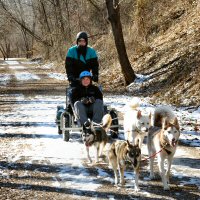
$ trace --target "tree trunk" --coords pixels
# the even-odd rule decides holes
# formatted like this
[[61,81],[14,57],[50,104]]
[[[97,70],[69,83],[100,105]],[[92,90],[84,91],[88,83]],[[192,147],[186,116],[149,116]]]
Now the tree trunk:
[[136,77],[136,76],[133,69],[132,68],[127,55],[125,44],[123,36],[122,27],[120,19],[120,15],[119,0],[106,0],[106,4],[108,13],[108,20],[110,21],[112,28],[114,39],[118,55],[119,61],[121,66],[122,72],[124,76],[125,80],[125,84],[128,85],[134,81]]
[[[70,18],[70,16],[69,5],[68,0],[65,0],[66,11],[67,13],[68,27],[68,37],[70,41],[71,44],[72,42],[71,28]],[[66,38],[65,39],[66,41]]]
[[0,43],[0,51],[2,54],[5,61],[6,58],[6,53],[2,45]]
[[50,43],[52,47],[53,45],[53,41],[52,37],[50,33],[52,33],[48,19],[46,12],[46,10],[45,5],[43,1],[39,0],[40,6],[41,4],[42,13],[44,20],[44,21],[46,24],[46,29],[48,34],[50,38]]
[[57,17],[59,21],[61,31],[63,39],[64,39],[64,41],[67,36],[65,28],[65,25],[62,12],[62,7],[60,1],[61,0],[55,0],[55,6],[56,4],[55,8]]

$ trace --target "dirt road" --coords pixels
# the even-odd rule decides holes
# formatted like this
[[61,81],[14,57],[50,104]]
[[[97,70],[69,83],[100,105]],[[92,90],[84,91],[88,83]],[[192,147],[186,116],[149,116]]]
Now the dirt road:
[[[62,136],[57,134],[57,128],[55,122],[56,106],[65,103],[65,87],[67,80],[61,74],[55,73],[50,65],[39,65],[35,63],[30,63],[24,60],[10,60],[8,61],[0,61],[0,137],[1,141],[0,146],[0,199],[5,200],[22,200],[20,199],[39,200],[50,199],[54,200],[71,199],[159,199],[191,199],[200,200],[200,148],[191,147],[181,143],[178,149],[172,166],[171,191],[164,191],[160,179],[153,181],[148,180],[148,161],[143,162],[141,167],[140,182],[141,191],[136,194],[134,191],[134,183],[132,179],[134,175],[130,169],[127,169],[126,176],[127,185],[124,188],[113,186],[113,174],[112,170],[108,168],[108,164],[106,158],[101,164],[93,165],[87,163],[85,152],[79,133],[72,133],[70,141],[67,143],[62,140]],[[148,156],[145,143],[142,150],[143,158]]]

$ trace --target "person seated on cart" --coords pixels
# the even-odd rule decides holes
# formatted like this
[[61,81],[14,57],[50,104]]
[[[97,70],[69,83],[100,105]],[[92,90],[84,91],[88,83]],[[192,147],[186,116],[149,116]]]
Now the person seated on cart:
[[84,71],[82,72],[81,72],[79,77],[80,81],[79,85],[75,88],[72,91],[72,103],[74,107],[75,114],[81,126],[89,126],[90,122],[88,121],[89,115],[93,117],[90,118],[91,121],[100,124],[103,117],[104,112],[103,99],[103,95],[100,89],[96,86],[92,84],[92,74],[88,71]]
[[76,37],[76,45],[70,47],[67,53],[65,62],[65,66],[67,77],[71,88],[72,87],[73,88],[79,85],[79,76],[82,71],[88,71],[92,72],[92,79],[94,82],[98,82],[99,68],[99,64],[97,54],[95,50],[92,47],[88,46],[88,36],[86,32],[79,32]]

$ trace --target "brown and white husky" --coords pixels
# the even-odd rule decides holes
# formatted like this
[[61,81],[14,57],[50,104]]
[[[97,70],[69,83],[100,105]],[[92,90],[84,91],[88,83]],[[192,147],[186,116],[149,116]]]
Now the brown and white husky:
[[[180,135],[180,131],[179,124],[177,118],[173,112],[169,107],[163,106],[155,109],[154,116],[154,126],[150,127],[148,134],[147,141],[148,152],[150,159],[150,177],[151,179],[155,178],[153,169],[154,155],[153,157],[151,156],[156,154],[160,175],[162,179],[164,190],[168,190],[170,189],[169,184],[169,178],[171,166],[177,146],[179,137]],[[165,173],[164,165],[164,161],[167,160],[167,169]]]
[[127,140],[128,141],[117,140],[116,142],[112,143],[109,149],[108,154],[109,163],[111,164],[112,168],[114,171],[115,180],[115,184],[118,184],[119,180],[118,179],[118,171],[119,169],[120,181],[121,185],[124,185],[125,183],[124,177],[124,173],[126,165],[126,161],[129,161],[132,165],[135,172],[135,191],[138,191],[139,189],[138,178],[139,180],[139,171],[141,156],[141,151],[138,145],[133,145]]

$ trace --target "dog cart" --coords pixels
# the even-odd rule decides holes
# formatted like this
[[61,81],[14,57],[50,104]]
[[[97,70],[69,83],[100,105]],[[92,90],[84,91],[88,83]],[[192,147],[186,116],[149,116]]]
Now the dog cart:
[[[77,132],[82,132],[82,127],[79,127],[76,121],[72,105],[70,103],[70,92],[71,88],[67,88],[66,91],[66,103],[65,107],[60,105],[57,106],[56,121],[56,122],[58,129],[58,134],[62,134],[63,136],[63,140],[65,141],[69,141],[70,137],[70,132],[79,131]],[[104,112],[105,114],[109,113],[111,115],[112,119],[112,123],[110,129],[111,137],[116,138],[118,137],[119,127],[118,117],[117,112],[114,108],[111,108],[105,105],[104,106]],[[88,116],[89,118],[91,117],[89,116]]]

